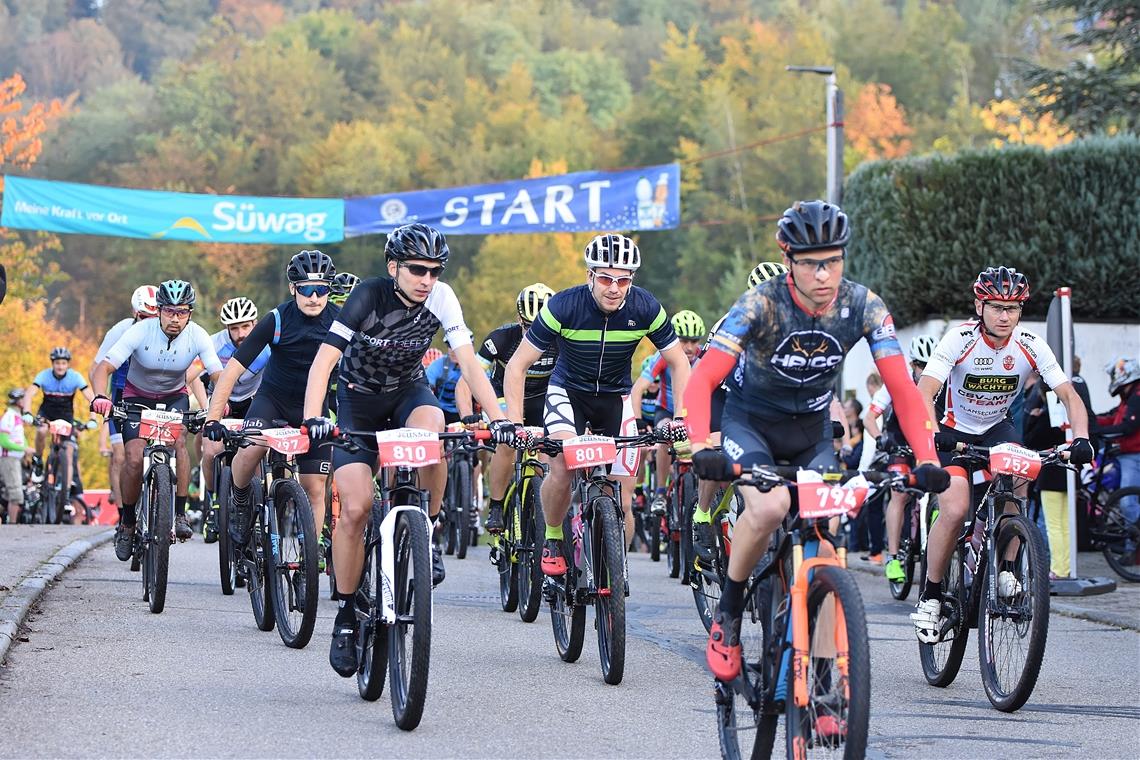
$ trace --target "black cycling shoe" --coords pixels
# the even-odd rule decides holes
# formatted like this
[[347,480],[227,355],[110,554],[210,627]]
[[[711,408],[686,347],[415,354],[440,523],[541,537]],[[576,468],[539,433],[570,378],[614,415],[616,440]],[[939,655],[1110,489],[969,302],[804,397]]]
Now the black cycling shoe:
[[216,543],[218,540],[218,510],[216,507],[209,510],[209,514],[204,523],[203,532],[203,537],[206,544]]
[[117,559],[124,562],[130,559],[133,551],[133,540],[135,529],[134,525],[125,525],[120,523],[116,528],[114,539],[114,548]]
[[355,627],[336,625],[333,632],[329,656],[330,665],[338,675],[347,678],[355,674],[358,668],[356,645],[356,637],[357,633]]
[[446,577],[446,571],[443,563],[442,554],[442,548],[437,544],[432,544],[432,581],[433,587],[440,585]]
[[693,522],[692,527],[692,534],[693,546],[698,559],[703,563],[711,564],[713,562],[715,553],[715,540],[712,523],[703,523]]
[[174,525],[175,537],[180,541],[185,541],[191,539],[193,535],[193,530],[189,523],[188,517],[184,514],[180,514],[175,517]]
[[497,504],[490,507],[485,526],[486,531],[493,534],[497,534],[502,532],[504,528],[503,513],[503,508],[501,504]]
[[250,504],[239,504],[236,500],[231,502],[233,509],[233,513],[230,522],[229,531],[231,539],[237,547],[243,547],[249,542],[250,526],[252,509]]

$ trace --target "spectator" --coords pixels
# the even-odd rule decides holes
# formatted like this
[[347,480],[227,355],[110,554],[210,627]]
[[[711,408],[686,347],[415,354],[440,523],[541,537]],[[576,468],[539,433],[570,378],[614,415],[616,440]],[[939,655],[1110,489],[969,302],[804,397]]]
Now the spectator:
[[[1097,434],[1120,444],[1118,459],[1121,475],[1121,487],[1140,486],[1140,361],[1121,358],[1105,366],[1109,377],[1109,392],[1119,397],[1120,403],[1115,411],[1096,417]],[[1123,516],[1133,525],[1140,516],[1140,499],[1129,497],[1120,501]],[[1136,562],[1137,548],[1131,541],[1122,548],[1122,561],[1129,560],[1131,564]]]
[[32,452],[27,448],[24,433],[24,424],[21,413],[21,403],[26,392],[21,387],[9,391],[7,408],[0,420],[0,480],[5,490],[7,503],[6,511],[9,524],[18,523],[20,510],[24,500],[22,460],[30,460]]
[[870,398],[873,398],[876,392],[883,386],[883,382],[878,372],[872,371],[868,376],[866,380],[866,387]]

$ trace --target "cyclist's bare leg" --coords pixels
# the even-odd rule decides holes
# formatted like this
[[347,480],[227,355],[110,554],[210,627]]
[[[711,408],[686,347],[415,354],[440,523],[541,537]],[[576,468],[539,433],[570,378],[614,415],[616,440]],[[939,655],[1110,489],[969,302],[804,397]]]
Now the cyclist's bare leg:
[[909,495],[899,492],[892,492],[886,511],[886,527],[889,556],[893,557],[898,553],[905,507]]
[[[540,495],[542,501],[544,516],[547,526],[552,527],[561,527],[569,509],[571,498],[571,472],[566,468],[564,457],[559,455],[550,458],[550,468],[546,477],[543,482]],[[574,436],[569,433],[555,433],[549,437],[565,440]]]
[[111,454],[109,462],[109,478],[111,497],[117,504],[122,504],[121,473],[125,458],[125,451],[123,443],[111,443]]
[[314,519],[314,530],[319,531],[319,526],[323,526],[326,505],[325,498],[327,487],[328,476],[323,474],[300,474],[299,480],[308,497]]
[[961,532],[967,510],[970,490],[966,478],[955,475],[950,478],[950,487],[939,496],[939,513],[938,518],[931,527],[927,543],[927,579],[935,583],[941,582],[947,568],[950,556]]
[[214,486],[214,460],[215,456],[224,450],[224,443],[207,440],[202,441],[202,458],[200,464],[207,490],[213,491]]
[[46,441],[47,431],[47,425],[46,424],[37,425],[35,435],[35,451],[37,456],[43,461],[43,454]]
[[333,562],[336,569],[336,583],[338,595],[345,598],[353,594],[357,589],[363,564],[365,547],[362,539],[367,521],[370,517],[373,498],[373,472],[367,464],[357,462],[340,466],[333,475],[339,498],[339,513],[332,539]]
[[231,476],[233,487],[244,488],[249,486],[258,467],[267,450],[264,446],[251,445],[238,450],[233,459],[231,466]]
[[489,495],[492,500],[502,501],[513,475],[514,451],[509,445],[498,445],[492,457],[489,469]]
[[64,501],[69,501],[71,488],[74,478],[74,474],[72,470],[73,457],[75,456],[75,452],[76,444],[70,440],[66,440],[61,445],[60,455],[61,469],[61,481],[64,485],[62,492]]
[[[429,516],[433,519],[437,516],[440,510],[447,481],[447,461],[441,460],[438,464],[425,467],[419,469],[419,483],[420,487],[428,490],[430,494],[429,505]],[[423,405],[415,408],[408,416],[405,426],[443,433],[445,427],[443,411],[439,407]]]
[[613,478],[620,486],[622,497],[620,506],[623,512],[623,518],[625,530],[625,535],[627,539],[634,534],[635,526],[635,521],[630,499],[626,496],[631,493],[632,495],[636,480],[636,475]]
[[745,503],[745,510],[738,518],[735,525],[728,571],[728,577],[735,581],[745,582],[767,549],[770,537],[782,522],[790,506],[790,491],[785,487],[778,487],[765,494],[753,488],[741,488],[742,496]]
[[147,443],[142,439],[129,440],[125,445],[125,459],[120,475],[120,481],[122,504],[137,504],[141,490],[143,452]]
[[188,447],[192,441],[184,431],[181,438],[175,443],[177,478],[176,496],[183,498],[188,497],[191,463]]

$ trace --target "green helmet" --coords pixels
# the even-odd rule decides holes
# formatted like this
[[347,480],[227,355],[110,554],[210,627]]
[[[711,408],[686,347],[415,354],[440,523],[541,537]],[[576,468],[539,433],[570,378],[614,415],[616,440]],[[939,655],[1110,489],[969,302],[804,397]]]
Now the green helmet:
[[678,337],[682,339],[695,340],[699,340],[705,337],[705,325],[701,317],[691,310],[683,310],[676,313],[672,318],[671,323],[674,330]]

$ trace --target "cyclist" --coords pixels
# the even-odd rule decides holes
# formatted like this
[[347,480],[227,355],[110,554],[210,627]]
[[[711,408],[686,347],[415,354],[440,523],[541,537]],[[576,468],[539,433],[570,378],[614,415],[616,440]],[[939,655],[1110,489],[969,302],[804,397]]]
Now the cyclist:
[[[693,515],[692,529],[693,545],[698,558],[707,563],[712,561],[715,543],[711,512],[713,498],[718,491],[726,487],[728,483],[701,477],[698,487],[698,503]],[[710,445],[720,446],[722,417],[727,394],[727,384],[721,383],[713,392],[710,403]],[[789,269],[784,263],[764,261],[755,266],[748,275],[746,292],[768,280],[787,273]],[[707,351],[711,342],[711,336],[717,332],[728,315],[724,314],[714,325],[709,334],[709,339],[701,349],[698,359]]]
[[5,492],[7,520],[9,524],[18,524],[21,507],[24,502],[24,490],[23,473],[21,462],[29,465],[32,457],[32,450],[26,446],[24,432],[24,423],[20,406],[25,394],[23,387],[9,390],[7,408],[0,420],[0,482]]
[[[1008,416],[1009,408],[1031,372],[1039,374],[1065,405],[1075,437],[1070,449],[1070,462],[1081,465],[1092,461],[1094,450],[1088,439],[1088,424],[1085,406],[1044,340],[1019,326],[1023,304],[1031,296],[1028,279],[1014,269],[993,266],[980,273],[973,284],[976,318],[948,332],[939,343],[917,384],[931,416],[935,416],[935,397],[946,383],[946,405],[938,436],[940,446],[960,442],[990,446],[1008,442],[1021,443],[1021,434]],[[920,642],[936,644],[940,637],[941,601],[940,585],[969,508],[970,489],[965,469],[950,465],[951,483],[939,502],[939,518],[931,526],[926,548],[927,576],[915,612],[910,615]],[[996,578],[998,596],[1009,597],[1019,592],[1021,584],[1014,573],[1003,567]],[[949,465],[954,453],[941,452],[943,464]],[[1023,484],[1018,490],[1023,496],[1027,486]]]
[[[730,310],[696,369],[684,401],[688,409],[694,468],[702,479],[731,480],[730,462],[747,467],[784,460],[794,465],[836,466],[830,411],[834,383],[844,356],[860,339],[867,339],[877,365],[894,393],[903,427],[921,465],[916,470],[920,486],[935,492],[945,487],[946,474],[938,467],[933,442],[933,426],[907,373],[890,315],[881,299],[867,288],[842,277],[850,229],[846,215],[836,206],[822,201],[797,202],[780,218],[776,237],[791,272],[771,278],[745,293]],[[762,494],[757,489],[741,489],[746,510],[737,518],[727,576],[706,649],[706,659],[715,677],[726,682],[738,676],[742,660],[739,636],[745,584],[792,503],[789,489],[781,487]],[[721,428],[723,452],[708,448],[710,405],[713,390],[732,372]]]
[[[267,348],[271,351],[260,381],[245,412],[243,431],[278,427],[274,420],[283,420],[293,427],[300,427],[303,420],[304,390],[309,368],[340,309],[329,303],[336,268],[330,256],[318,250],[302,250],[291,258],[286,269],[290,298],[258,321],[230,359],[215,387],[203,432],[210,441],[221,441],[225,434],[220,421],[233,394]],[[238,547],[246,545],[252,527],[253,509],[251,502],[252,481],[267,450],[265,446],[249,445],[235,453],[231,466],[233,518],[230,525],[230,536]],[[299,480],[308,497],[314,517],[314,526],[323,526],[326,482],[330,470],[329,451],[315,446],[296,457]]]
[[[210,336],[224,371],[257,324],[259,313],[257,306],[247,297],[236,297],[226,301],[220,309],[219,318],[224,328]],[[228,411],[223,407],[226,416],[233,419],[245,419],[254,397],[262,382],[263,374],[270,358],[270,346],[266,344],[234,382],[227,396]],[[201,464],[206,488],[203,498],[211,506],[216,495],[211,490],[214,483],[213,465],[215,456],[223,451],[223,445],[203,435]],[[210,520],[203,525],[203,533],[206,543],[212,543],[217,540],[217,512],[210,509]],[[216,395],[216,388],[210,388],[211,394]]]
[[[451,425],[460,421],[461,417],[457,392],[457,385],[461,379],[461,373],[454,349],[449,349],[447,353],[433,361],[425,370],[425,377],[433,394],[437,399],[444,414],[445,425]],[[464,411],[470,414],[470,409],[465,407]]]
[[[490,376],[491,383],[500,403],[504,402],[504,381],[506,367],[521,343],[524,335],[554,292],[545,283],[538,282],[523,288],[516,298],[517,321],[505,324],[492,331],[480,346],[477,356]],[[557,346],[551,345],[527,371],[523,391],[523,426],[541,427],[543,423],[543,409],[547,388],[558,354]],[[489,465],[490,507],[485,528],[492,534],[503,531],[503,501],[513,473],[514,454],[509,446],[498,446]]]
[[[1097,436],[1115,439],[1121,448],[1117,458],[1121,475],[1121,489],[1140,485],[1140,362],[1132,358],[1120,358],[1105,367],[1109,377],[1109,394],[1120,398],[1119,405],[1114,411],[1097,417]],[[1140,518],[1140,500],[1134,495],[1120,500],[1121,513],[1130,524],[1135,524]],[[1135,546],[1130,539],[1122,548],[1121,561],[1127,564],[1135,562]]]
[[[32,383],[26,390],[22,401],[24,413],[30,412],[35,393],[39,389],[43,394],[43,400],[37,414],[39,418],[36,430],[35,443],[35,455],[42,457],[49,421],[59,419],[71,422],[75,419],[74,396],[77,391],[89,402],[95,397],[86,379],[77,371],[70,367],[72,356],[67,347],[56,347],[50,352],[51,366],[38,373]],[[62,482],[70,485],[79,478],[77,454],[78,442],[78,433],[74,430],[68,440],[64,442],[61,460],[63,464]]]
[[360,282],[360,278],[351,272],[340,272],[335,277],[332,284],[333,289],[329,299],[333,304],[339,307],[343,306],[346,301],[353,290]]
[[[642,261],[639,249],[630,238],[614,233],[596,236],[585,248],[587,283],[557,293],[545,303],[504,371],[504,392],[509,418],[519,425],[523,422],[526,372],[556,342],[559,351],[545,398],[544,421],[547,436],[564,440],[582,434],[588,425],[596,435],[636,435],[636,421],[629,397],[631,360],[641,338],[648,336],[666,360],[674,382],[674,395],[681,396],[688,380],[690,366],[662,306],[651,293],[632,284]],[[541,567],[545,575],[565,575],[567,564],[561,553],[563,522],[570,506],[570,474],[561,455],[552,458],[541,492],[546,525]],[[628,448],[618,456],[611,470],[626,494],[632,493],[632,477],[637,470],[638,451]],[[634,524],[632,510],[623,505],[626,536],[633,536]],[[670,432],[682,437],[684,409],[679,409]]]
[[[110,375],[125,362],[130,361],[122,402],[156,408],[188,412],[190,403],[186,372],[196,359],[201,360],[212,381],[216,381],[222,367],[209,335],[201,326],[191,320],[196,294],[191,284],[183,280],[166,280],[157,287],[156,297],[159,313],[158,319],[147,319],[132,325],[106,353],[93,370],[92,385],[98,393],[91,402],[91,410],[105,417],[110,415],[114,404],[106,394]],[[132,554],[137,501],[141,490],[143,457],[146,442],[138,437],[138,427],[128,423],[122,430],[126,457],[120,477],[122,494],[119,524],[116,531],[115,550],[117,558],[125,562]],[[175,506],[175,534],[181,541],[191,538],[193,533],[185,513],[189,481],[189,467],[178,467]],[[194,391],[202,408],[206,406],[204,389],[197,383]],[[176,451],[185,449],[185,433],[175,445]]]
[[[150,285],[144,285],[135,289],[131,298],[132,316],[119,321],[106,333],[96,353],[95,359],[88,374],[89,379],[94,385],[94,371],[109,349],[135,322],[157,316],[158,310],[156,299],[157,287]],[[122,432],[118,428],[118,422],[108,419],[105,431],[110,448],[109,477],[111,501],[117,505],[121,503],[120,474],[125,455]],[[129,361],[116,369],[112,377],[112,401],[117,402],[121,399],[122,391],[125,386]]]
[[[443,412],[424,379],[422,358],[440,328],[477,400],[487,409],[496,409],[496,397],[474,354],[460,305],[451,287],[439,280],[450,255],[444,234],[422,223],[400,226],[388,235],[385,247],[388,278],[368,278],[359,284],[326,336],[309,371],[304,410],[309,433],[314,442],[330,436],[334,423],[322,413],[322,401],[333,368],[340,362],[337,397],[339,426],[350,430],[367,431],[412,427],[441,432],[444,428]],[[330,650],[330,664],[337,673],[347,678],[356,671],[354,595],[358,587],[363,563],[365,525],[371,513],[377,453],[375,438],[353,437],[360,449],[353,453],[337,447],[333,453],[334,478],[340,501],[340,513],[333,539],[338,607]],[[446,481],[446,461],[419,470],[420,485],[430,492],[429,516],[437,522]],[[498,443],[510,443],[514,428],[505,420],[493,420],[490,425]],[[439,546],[433,546],[433,585],[443,581],[445,574]]]
[[[664,360],[658,351],[647,359],[648,368],[643,367],[641,374],[633,384],[630,395],[632,408],[639,409],[646,390],[655,382],[659,386],[657,403],[653,421],[655,426],[670,423],[674,417],[674,398],[671,377]],[[690,310],[681,310],[672,317],[671,323],[683,351],[691,366],[697,360],[702,341],[706,336],[704,320],[696,313]],[[670,468],[669,444],[661,443],[656,448],[656,471],[659,475],[655,495],[649,507],[653,515],[664,515],[666,506],[667,478]]]
[[[884,385],[876,392],[863,419],[866,432],[871,439],[877,440],[879,450],[886,451],[903,437],[897,416],[892,413],[891,395]],[[892,492],[886,513],[886,528],[888,548],[888,559],[884,566],[885,577],[892,583],[900,583],[906,579],[901,559],[897,555],[902,530],[903,512],[908,496],[900,492]],[[933,355],[937,341],[932,335],[919,335],[912,338],[909,348],[909,355],[912,379],[916,382]],[[888,465],[890,469],[914,467],[913,457],[892,457]],[[884,418],[884,428],[880,429],[876,419]]]

